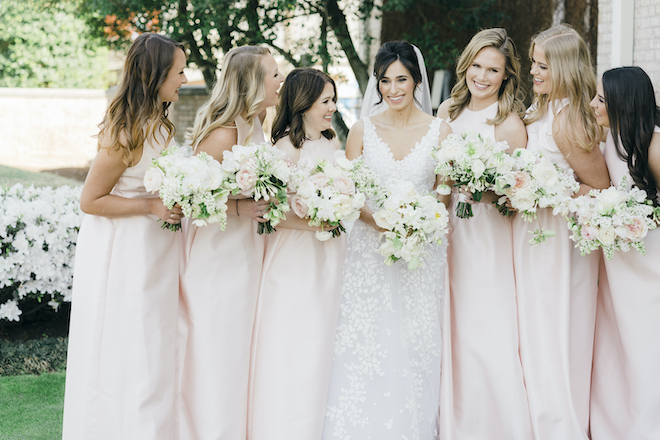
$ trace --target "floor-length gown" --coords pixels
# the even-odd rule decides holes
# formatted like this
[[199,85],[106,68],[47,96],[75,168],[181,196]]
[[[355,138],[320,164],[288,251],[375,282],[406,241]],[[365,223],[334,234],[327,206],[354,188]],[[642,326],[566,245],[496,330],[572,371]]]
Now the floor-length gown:
[[[521,216],[515,216],[513,223],[514,263],[519,315],[520,351],[535,440],[588,440],[590,386],[597,291],[599,253],[582,256],[569,237],[570,233],[563,218],[552,214],[551,207],[538,210],[538,218],[544,229],[555,231],[557,235],[534,247],[528,243],[532,236],[528,231],[538,228],[538,224],[523,221]],[[552,138],[554,117],[553,106],[558,111],[569,103],[568,98],[561,101],[552,101],[547,112],[542,118],[528,126],[528,150],[540,151],[556,164],[567,170],[570,166]]]
[[[358,219],[349,235],[347,255],[342,280],[342,292],[327,411],[323,439],[387,440],[392,439],[426,440],[437,439],[441,351],[441,312],[446,260],[446,246],[430,245],[424,267],[409,271],[404,261],[400,261],[390,266],[384,264],[384,258],[377,251],[380,232]],[[388,146],[379,137],[370,118],[364,118],[363,152],[364,162],[386,182],[393,178],[411,180],[418,191],[432,191],[435,179],[434,171],[435,163],[430,155],[432,148],[438,143],[441,120],[434,118],[426,135],[403,160],[397,161]]]
[[[251,375],[248,440],[317,440],[321,438],[325,414],[341,288],[341,275],[346,252],[346,238],[344,234],[321,243],[315,236],[315,232],[278,227],[276,231],[268,236],[254,333]],[[300,160],[312,165],[323,159],[330,163],[334,161],[335,144],[322,136],[320,140],[306,140],[300,151]]]
[[[217,224],[198,227],[189,223],[186,246],[186,266],[183,271],[182,286],[180,347],[181,365],[179,418],[181,440],[244,440],[246,436],[250,350],[260,277],[264,255],[265,237],[257,234],[257,223],[246,217],[228,215],[226,230],[222,231]],[[244,144],[250,127],[239,116],[236,120],[239,144]],[[265,137],[256,117],[252,142],[263,142]]]
[[[592,383],[591,406],[591,434],[593,440],[654,440],[660,438],[660,381],[658,377],[660,369],[660,229],[649,231],[645,239],[646,255],[641,255],[635,250],[614,253],[612,260],[602,259],[601,266]],[[633,183],[629,173],[627,163],[619,158],[610,132],[606,142],[604,154],[612,182],[617,186],[625,174],[629,186]],[[656,127],[654,132],[660,132],[660,127]]]
[[[454,191],[450,217],[452,228],[448,249],[449,291],[444,306],[450,308],[449,322],[443,322],[444,333],[452,336],[444,340],[451,345],[449,358],[443,359],[443,365],[451,364],[451,376],[443,370],[442,393],[450,396],[451,408],[441,407],[441,440],[481,439],[496,440],[528,440],[533,438],[526,392],[519,352],[516,288],[513,265],[512,218],[501,215],[495,205],[487,202],[472,203],[474,217],[464,220],[455,215],[458,192]],[[487,120],[496,118],[498,101],[479,111],[464,109],[456,119],[449,122],[455,135],[468,131],[474,131],[488,138],[495,139],[495,126],[487,124]]]
[[[129,439],[142,440],[164,440],[172,438],[172,418],[174,414],[175,344],[178,298],[179,233],[161,229],[157,217],[149,215],[110,218],[92,215],[85,215],[78,238],[75,262],[64,411],[63,440]],[[155,198],[144,188],[143,177],[153,158],[159,155],[162,146],[148,142],[143,146],[141,159],[137,164],[126,169],[110,193],[127,198]]]

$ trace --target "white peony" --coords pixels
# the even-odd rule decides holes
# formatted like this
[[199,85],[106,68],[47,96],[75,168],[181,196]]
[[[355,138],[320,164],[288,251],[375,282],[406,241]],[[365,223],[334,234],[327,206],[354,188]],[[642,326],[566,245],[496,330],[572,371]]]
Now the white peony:
[[159,190],[159,189],[163,184],[165,177],[164,173],[160,168],[156,167],[150,167],[145,173],[143,181],[146,191],[153,193]]

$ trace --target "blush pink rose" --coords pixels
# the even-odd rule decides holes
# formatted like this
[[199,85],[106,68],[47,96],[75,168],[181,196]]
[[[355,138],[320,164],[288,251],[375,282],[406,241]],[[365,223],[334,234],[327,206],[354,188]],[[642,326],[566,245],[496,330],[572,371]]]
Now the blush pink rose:
[[291,199],[291,207],[294,212],[298,217],[303,218],[307,217],[308,211],[308,207],[303,200],[299,195],[294,195]]
[[582,225],[580,232],[581,236],[588,241],[592,241],[598,238],[598,229],[592,226],[586,225]]
[[309,178],[309,181],[313,183],[317,188],[323,188],[327,186],[328,182],[328,178],[325,173],[320,172],[322,173],[317,173],[313,175]]
[[241,190],[241,193],[245,195],[250,195],[258,179],[255,170],[251,168],[246,168],[244,169],[240,169],[236,175],[236,182]]
[[333,184],[341,194],[348,195],[355,195],[355,187],[354,183],[352,179],[346,176],[339,176],[333,180]]
[[515,173],[515,183],[512,188],[512,191],[516,192],[523,189],[527,188],[529,186],[531,179],[530,175],[524,171],[519,172]]
[[627,234],[627,238],[632,241],[636,241],[640,240],[646,236],[648,231],[648,228],[645,221],[639,217],[634,217],[633,222],[624,226]]

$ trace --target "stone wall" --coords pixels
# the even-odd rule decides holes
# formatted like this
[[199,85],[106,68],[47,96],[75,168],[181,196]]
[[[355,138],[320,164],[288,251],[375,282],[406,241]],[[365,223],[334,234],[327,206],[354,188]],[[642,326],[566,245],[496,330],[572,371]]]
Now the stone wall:
[[[83,169],[88,167],[96,154],[97,142],[95,136],[108,104],[114,93],[114,89],[107,90],[0,88],[0,164],[7,166],[33,171],[71,169]],[[177,128],[176,141],[183,143],[186,129],[192,127],[197,109],[208,97],[204,86],[182,87],[179,101],[170,107],[170,118]]]
[[614,1],[622,1],[624,8],[634,8],[634,23],[632,27],[633,37],[633,43],[632,64],[643,68],[649,75],[656,91],[656,98],[660,100],[660,0],[599,0],[599,26],[597,62],[598,66],[598,76],[600,77],[604,71],[614,67],[612,55],[613,23],[613,7]]

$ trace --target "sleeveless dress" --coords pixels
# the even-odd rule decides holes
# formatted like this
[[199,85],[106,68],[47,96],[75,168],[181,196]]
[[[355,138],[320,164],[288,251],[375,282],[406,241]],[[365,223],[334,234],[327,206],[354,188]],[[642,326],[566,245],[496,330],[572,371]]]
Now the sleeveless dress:
[[[449,290],[445,304],[451,315],[443,324],[446,344],[450,342],[451,352],[443,361],[444,366],[452,365],[443,370],[442,394],[449,396],[450,408],[444,408],[447,400],[443,398],[441,431],[443,440],[457,439],[526,440],[533,438],[523,374],[519,353],[519,345],[515,279],[513,265],[512,218],[501,215],[494,204],[486,202],[472,204],[474,216],[467,220],[456,216],[457,191],[454,191],[450,216],[452,231],[448,246]],[[487,124],[487,120],[495,118],[499,106],[497,102],[477,112],[465,108],[457,118],[449,123],[455,135],[471,130],[485,137],[495,139],[495,126]]]
[[[228,215],[226,231],[222,231],[217,224],[199,227],[190,223],[187,231],[186,262],[182,277],[181,323],[179,336],[181,363],[179,420],[181,440],[242,440],[246,437],[250,351],[260,277],[264,255],[265,237],[257,234],[257,223],[249,218],[232,215]],[[239,145],[245,143],[249,127],[240,116],[236,121]],[[252,142],[264,142],[264,135],[259,122],[256,118]]]
[[[589,418],[589,401],[598,276],[599,253],[582,256],[569,238],[570,232],[563,217],[552,215],[552,208],[538,210],[538,217],[544,229],[556,231],[556,236],[536,246],[528,244],[532,236],[528,231],[537,228],[537,224],[524,222],[521,215],[513,219],[514,264],[519,314],[520,351],[535,439],[541,440],[588,440]],[[543,118],[527,126],[528,134],[528,150],[538,150],[564,169],[571,168],[552,138],[553,106],[558,110],[568,105],[569,99],[562,101],[553,101]]]
[[[267,237],[267,250],[261,277],[261,285],[254,333],[251,372],[251,393],[248,440],[319,440],[322,434],[330,376],[335,333],[341,290],[341,274],[346,252],[346,238],[344,234],[324,242],[317,240],[314,231],[279,228]],[[314,141],[306,140],[301,149],[299,162],[304,161],[312,165],[325,158],[330,164],[334,161],[335,145],[331,140],[322,137]],[[287,216],[296,215],[291,211]]]
[[[342,278],[342,292],[326,419],[322,439],[388,440],[393,439],[428,440],[437,439],[442,342],[441,337],[441,314],[446,258],[446,246],[431,245],[424,266],[411,271],[402,260],[388,267],[378,252],[379,232],[358,218],[349,236],[347,255]],[[428,132],[406,157],[399,161],[395,160],[389,147],[379,137],[370,118],[364,118],[363,156],[366,165],[379,175],[384,183],[391,179],[409,179],[418,191],[432,191],[435,180],[435,162],[430,155],[433,147],[438,144],[441,119],[433,119]]]
[[[645,239],[646,255],[641,255],[635,250],[624,252],[615,252],[612,260],[601,259],[599,297],[598,302],[591,401],[591,434],[593,440],[650,440],[660,438],[660,382],[657,375],[660,370],[660,228],[648,232]],[[604,155],[613,184],[618,185],[624,175],[628,176],[628,184],[632,184],[627,163],[619,158],[610,131],[605,146]],[[655,127],[655,132],[660,134],[660,127]]]
[[[175,396],[175,345],[178,299],[178,270],[180,250],[180,233],[161,229],[156,216],[144,215],[110,218],[87,214],[83,220],[78,238],[75,263],[67,367],[63,430],[63,440],[129,439],[160,440],[171,439]],[[126,169],[110,193],[127,198],[155,198],[143,186],[143,177],[153,158],[157,157],[163,147],[145,142],[140,162]]]

